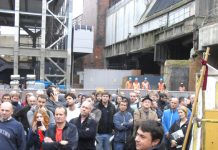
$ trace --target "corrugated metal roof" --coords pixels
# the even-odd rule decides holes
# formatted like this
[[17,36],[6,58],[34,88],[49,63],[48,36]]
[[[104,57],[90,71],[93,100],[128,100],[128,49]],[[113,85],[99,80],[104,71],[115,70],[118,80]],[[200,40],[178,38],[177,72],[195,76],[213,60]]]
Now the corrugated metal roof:
[[183,0],[157,0],[154,5],[150,11],[147,16],[150,16],[154,14],[167,8],[170,7],[170,6],[175,4]]

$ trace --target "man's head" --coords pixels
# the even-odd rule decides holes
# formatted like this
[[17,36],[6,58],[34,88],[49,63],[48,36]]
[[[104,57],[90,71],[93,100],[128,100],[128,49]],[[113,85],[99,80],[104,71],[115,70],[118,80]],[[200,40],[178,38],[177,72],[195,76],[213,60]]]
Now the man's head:
[[127,110],[128,104],[128,100],[126,99],[122,99],[120,103],[119,104],[119,109],[121,112],[125,112]]
[[76,89],[71,88],[70,91],[71,94],[72,92],[75,96],[76,92]]
[[156,146],[161,143],[164,133],[162,125],[157,121],[152,120],[148,120],[143,122],[142,122],[139,127],[137,131],[136,137],[135,138],[136,146],[136,150],[147,150],[151,149],[151,148]]
[[106,104],[107,103],[109,102],[110,98],[110,94],[107,92],[103,92],[102,95],[102,103]]
[[36,97],[32,95],[33,96],[29,96],[27,99],[27,103],[28,101],[29,106],[36,106],[37,105],[37,101]]
[[55,111],[55,120],[56,124],[61,124],[66,122],[67,112],[66,108],[61,106],[60,106],[56,108]]
[[148,96],[147,96],[143,98],[141,102],[142,102],[142,106],[144,109],[148,109],[151,108],[152,99]]
[[179,102],[178,98],[172,97],[170,103],[170,108],[172,109],[176,109],[178,107],[179,103]]
[[17,92],[17,91],[13,91],[10,93],[12,102],[19,102],[20,100],[20,93]]
[[102,97],[102,93],[98,92],[95,94],[96,100],[97,101],[99,101],[97,102],[101,101]]
[[66,102],[67,100],[67,105],[70,106],[74,106],[76,98],[76,97],[73,93],[69,92],[71,93],[67,93],[65,96]]
[[137,100],[137,96],[135,92],[130,92],[130,102],[133,103]]
[[13,112],[13,107],[11,103],[9,102],[3,102],[1,105],[1,116],[3,120],[7,120],[8,119],[12,116]]
[[47,92],[47,96],[51,99],[54,100],[54,95],[55,97],[58,93],[57,92],[57,88],[54,86],[49,86],[49,87],[46,92]]
[[38,95],[37,100],[37,106],[40,108],[45,107],[46,102],[47,98],[48,97],[44,94],[40,94],[42,95]]
[[91,102],[87,100],[85,100],[82,104],[80,110],[81,113],[80,113],[82,117],[88,117],[91,112],[93,108],[93,106]]
[[10,94],[6,93],[2,95],[2,102],[11,102],[11,98]]
[[179,97],[179,105],[182,106],[187,106],[186,102],[184,97]]

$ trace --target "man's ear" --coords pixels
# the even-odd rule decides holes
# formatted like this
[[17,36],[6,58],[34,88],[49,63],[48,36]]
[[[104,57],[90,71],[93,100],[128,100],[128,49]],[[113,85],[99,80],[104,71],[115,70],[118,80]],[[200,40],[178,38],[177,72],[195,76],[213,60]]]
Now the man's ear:
[[160,142],[160,139],[156,139],[152,141],[152,147],[153,147],[157,146]]

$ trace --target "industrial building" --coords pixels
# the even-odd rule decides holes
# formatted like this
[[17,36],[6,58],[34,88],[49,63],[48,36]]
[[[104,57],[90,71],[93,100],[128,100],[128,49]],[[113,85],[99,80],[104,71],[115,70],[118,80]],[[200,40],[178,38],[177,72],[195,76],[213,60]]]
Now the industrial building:
[[74,19],[73,18],[73,0],[41,0],[43,1],[35,0],[0,0],[0,54],[1,56],[0,61],[1,83],[9,83],[11,74],[18,75],[25,80],[27,74],[36,74],[36,80],[52,82],[56,84],[64,84],[69,88],[73,83],[73,74],[74,60],[88,53],[92,53],[93,47],[93,38],[94,34],[92,26],[81,24],[80,16]]
[[[164,70],[167,60],[173,60],[177,61],[182,60],[190,60],[193,54],[205,50],[206,46],[211,46],[211,54],[208,63],[218,69],[218,63],[216,60],[218,54],[217,47],[217,14],[218,2],[215,0],[175,0],[171,1],[159,0],[115,0],[107,11],[106,28],[106,36],[105,53],[107,68],[116,69],[140,69],[143,74],[160,74],[166,77],[169,73]],[[196,69],[192,72],[195,67],[188,70],[188,73],[192,73],[192,76],[186,75],[190,81],[195,81],[195,73],[200,70]],[[194,84],[190,85],[188,80],[185,85],[192,87],[190,89],[194,90]],[[184,74],[184,71],[176,74],[179,75]],[[172,78],[167,79],[172,81]]]

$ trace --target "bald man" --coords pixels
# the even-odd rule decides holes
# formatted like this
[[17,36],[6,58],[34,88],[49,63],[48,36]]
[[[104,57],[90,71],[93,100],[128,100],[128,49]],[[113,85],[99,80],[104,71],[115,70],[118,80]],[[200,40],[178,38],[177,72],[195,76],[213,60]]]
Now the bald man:
[[94,150],[96,149],[95,146],[96,126],[97,127],[96,121],[90,115],[91,112],[93,108],[93,103],[89,101],[85,100],[82,104],[80,109],[80,113],[79,117],[73,119],[69,122],[75,125],[77,127],[79,135],[78,149],[81,150]]
[[25,138],[24,131],[23,127],[21,123],[16,121],[13,117],[12,119],[13,109],[13,107],[11,103],[9,102],[5,102],[1,104],[0,111],[1,115],[0,128],[0,141],[1,149],[8,150],[25,150],[26,143]]

